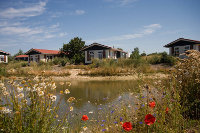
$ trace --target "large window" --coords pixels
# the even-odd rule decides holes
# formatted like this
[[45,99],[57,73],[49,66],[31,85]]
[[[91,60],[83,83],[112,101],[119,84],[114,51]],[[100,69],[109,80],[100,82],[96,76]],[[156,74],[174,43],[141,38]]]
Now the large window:
[[101,59],[103,58],[103,56],[102,52],[98,52],[98,58]]
[[89,52],[90,58],[93,59],[94,59],[94,52]]
[[184,47],[184,52],[188,50],[190,50],[190,45],[188,45]]
[[175,47],[174,50],[174,52],[175,56],[179,56],[179,47]]

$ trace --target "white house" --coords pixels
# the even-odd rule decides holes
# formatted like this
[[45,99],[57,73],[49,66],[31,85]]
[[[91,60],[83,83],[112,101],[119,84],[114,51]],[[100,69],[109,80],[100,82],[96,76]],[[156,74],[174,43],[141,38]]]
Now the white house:
[[27,52],[24,54],[28,55],[28,62],[30,63],[32,61],[39,62],[41,61],[46,62],[50,61],[56,57],[58,56],[60,51],[58,50],[54,50],[38,49],[32,49],[34,48],[31,49]]
[[0,51],[0,63],[8,63],[8,55],[10,55],[10,54],[1,50]]
[[128,56],[127,52],[124,51],[119,49],[115,49],[111,47],[96,43],[94,43],[82,49],[85,53],[85,63],[87,64],[92,63],[92,59],[102,59],[106,58],[113,59],[123,58],[127,58]]
[[169,48],[169,55],[176,56],[182,58],[186,57],[183,55],[182,55],[185,51],[193,49],[193,50],[197,50],[200,51],[200,41],[188,39],[180,38],[176,40],[164,46],[164,47]]

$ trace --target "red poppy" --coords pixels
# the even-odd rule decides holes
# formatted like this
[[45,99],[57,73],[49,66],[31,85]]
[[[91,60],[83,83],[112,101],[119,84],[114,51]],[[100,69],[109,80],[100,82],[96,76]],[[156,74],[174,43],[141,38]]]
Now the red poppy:
[[89,119],[87,115],[83,115],[81,120],[86,121]]
[[168,114],[169,110],[168,106],[165,111],[166,113],[167,114]]
[[149,114],[146,115],[144,120],[146,124],[150,126],[150,125],[154,123],[156,119],[155,118],[153,115]]
[[125,124],[124,122],[122,126],[125,131],[131,131],[132,130],[132,126],[130,122],[125,122]]
[[149,107],[154,108],[156,104],[154,100],[153,102],[151,102],[149,103]]

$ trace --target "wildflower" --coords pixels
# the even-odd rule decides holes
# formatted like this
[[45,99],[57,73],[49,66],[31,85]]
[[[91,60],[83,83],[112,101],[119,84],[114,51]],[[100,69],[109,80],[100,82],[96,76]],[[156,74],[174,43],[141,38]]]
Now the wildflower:
[[101,126],[104,126],[104,124],[101,124]]
[[2,107],[1,106],[0,111],[5,114],[11,113],[12,110],[5,108],[7,107]]
[[125,122],[125,124],[124,122],[122,126],[125,131],[131,131],[132,130],[132,126],[130,122]]
[[23,91],[23,87],[19,86],[17,88],[18,93],[22,92]]
[[139,122],[139,124],[143,124],[143,122]]
[[23,92],[22,94],[21,92],[18,96],[19,98],[23,98],[24,96]]
[[114,111],[115,110],[111,111],[111,114],[115,113],[114,112]]
[[71,111],[73,111],[73,107],[71,105],[70,110]]
[[32,89],[30,87],[26,87],[26,91],[30,91]]
[[102,120],[102,122],[105,122],[105,120]]
[[166,113],[167,114],[168,114],[169,110],[168,106],[165,111]]
[[103,132],[107,130],[106,129],[102,129]]
[[2,87],[2,91],[6,91],[7,90],[6,87]]
[[115,121],[114,123],[116,124],[119,123]]
[[57,98],[57,96],[53,95],[50,97],[53,102],[55,102]]
[[65,94],[69,94],[70,92],[67,88],[65,91]]
[[63,94],[63,91],[60,91],[60,94]]
[[87,115],[83,115],[81,120],[85,121],[89,120],[88,116]]
[[71,86],[71,83],[70,82],[66,82],[67,87],[68,86]]
[[128,107],[130,108],[131,106],[129,103]]
[[20,112],[18,111],[16,111],[15,114],[20,114]]
[[152,125],[155,121],[156,120],[154,116],[150,114],[147,114],[145,117],[145,118],[144,122],[148,125],[150,125],[148,126]]
[[86,131],[87,129],[86,125],[85,127],[84,125],[83,130]]
[[56,86],[54,82],[53,83],[51,87],[52,90],[56,89]]
[[88,112],[91,114],[94,112],[92,111]]
[[0,83],[0,87],[3,87],[4,85],[4,83]]
[[120,118],[120,122],[123,120],[121,116]]
[[23,80],[22,79],[21,84],[25,84],[25,82],[27,81]]
[[154,108],[156,104],[155,101],[153,101],[149,103],[149,107]]
[[9,95],[8,91],[3,91],[3,95],[5,96]]
[[43,91],[39,91],[38,94],[39,96],[43,96],[44,94],[44,92]]
[[67,101],[68,102],[72,102],[76,99],[74,97],[70,97]]

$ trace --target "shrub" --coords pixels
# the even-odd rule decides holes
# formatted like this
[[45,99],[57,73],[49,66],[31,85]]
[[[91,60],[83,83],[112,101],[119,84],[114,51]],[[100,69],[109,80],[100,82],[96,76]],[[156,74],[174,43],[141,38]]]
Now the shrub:
[[189,50],[186,54],[187,57],[188,55],[188,58],[182,59],[181,58],[175,68],[175,70],[173,73],[174,78],[176,82],[176,88],[178,91],[180,95],[180,100],[182,108],[182,113],[186,116],[191,118],[200,119],[200,52],[193,50]]
[[0,76],[6,76],[7,75],[6,70],[5,68],[1,67],[0,68]]

